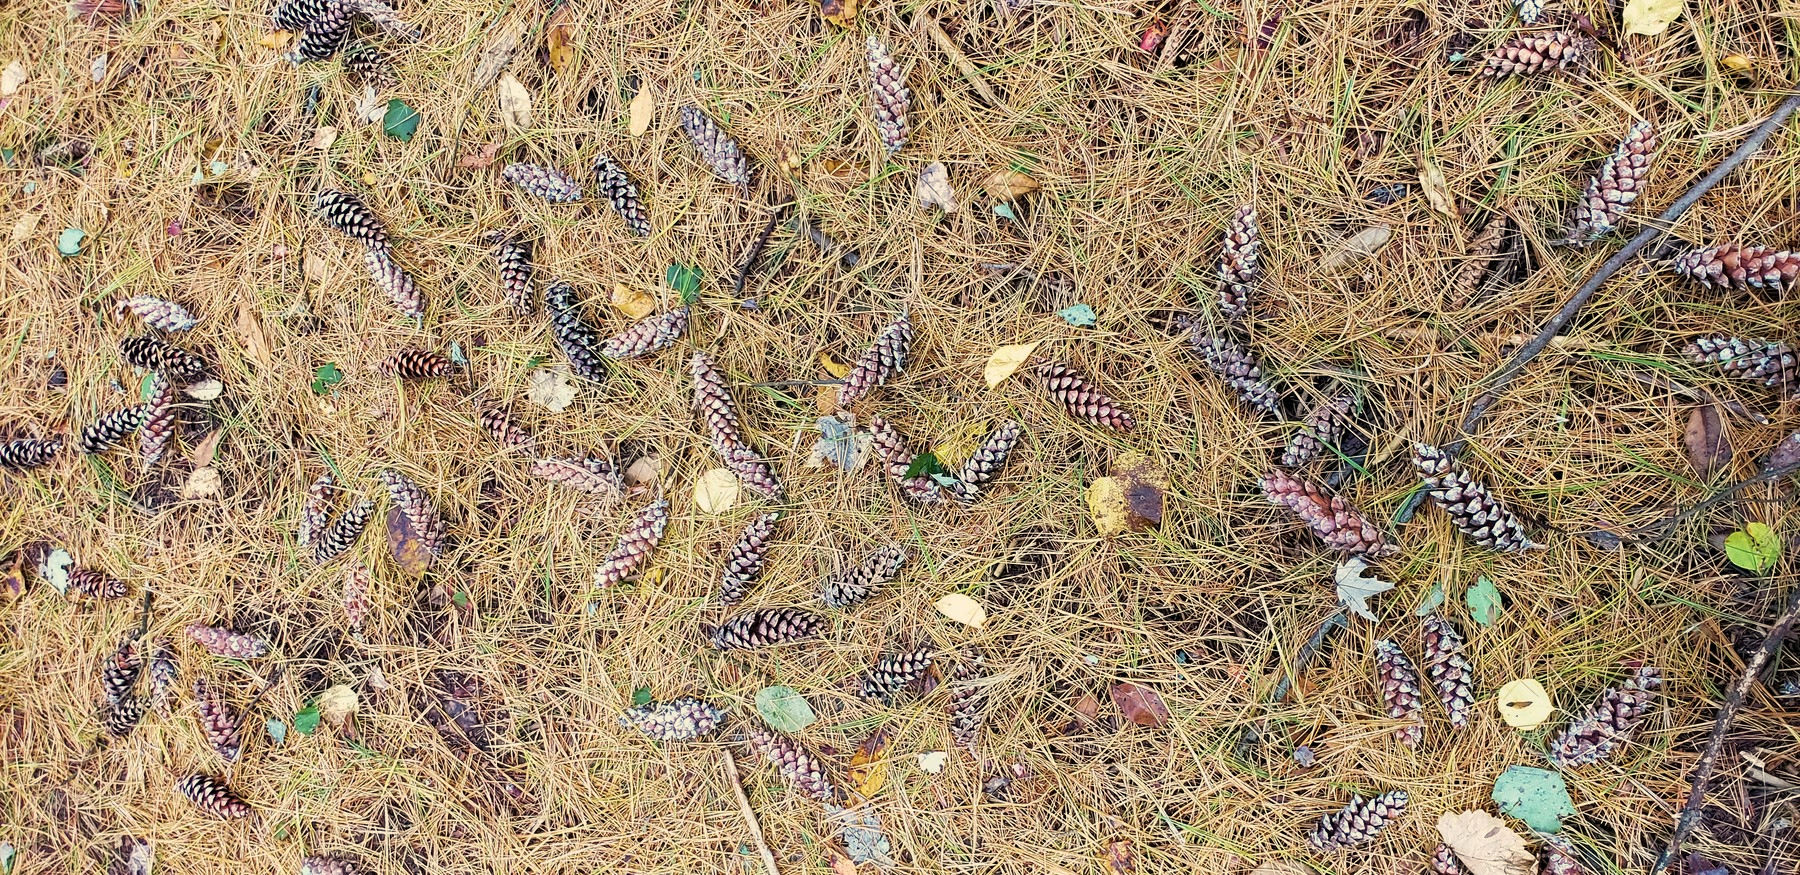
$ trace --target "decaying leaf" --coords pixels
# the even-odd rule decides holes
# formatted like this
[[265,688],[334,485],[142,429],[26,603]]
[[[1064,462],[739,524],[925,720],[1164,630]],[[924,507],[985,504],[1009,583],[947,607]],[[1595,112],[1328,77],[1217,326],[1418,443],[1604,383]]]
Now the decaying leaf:
[[655,298],[642,289],[632,287],[622,284],[615,284],[611,297],[611,303],[625,315],[633,319],[643,319],[656,311],[657,306]]
[[1476,584],[1465,592],[1465,602],[1469,609],[1471,618],[1485,628],[1497,621],[1504,608],[1504,600],[1496,584],[1487,575],[1481,575]]
[[238,309],[237,321],[238,332],[244,343],[246,351],[257,365],[264,370],[271,369],[273,362],[273,350],[268,339],[260,314],[255,307],[247,303],[241,303]]
[[480,91],[493,84],[512,59],[518,48],[525,30],[524,20],[515,18],[497,30],[495,34],[481,50],[476,66],[471,75],[471,84],[475,90]]
[[1563,819],[1573,816],[1576,812],[1565,781],[1560,773],[1544,769],[1517,765],[1512,765],[1495,780],[1491,796],[1501,813],[1522,820],[1534,830],[1543,833],[1554,833],[1560,830]]
[[[131,836],[126,836],[121,838],[114,852],[114,858],[107,870],[107,875],[152,875],[155,865],[154,847],[147,839]],[[0,864],[0,872],[11,873],[12,867],[8,864]]]
[[1701,478],[1709,478],[1732,459],[1734,454],[1717,404],[1700,404],[1691,411],[1684,434],[1684,443],[1689,460]]
[[26,241],[33,236],[40,222],[40,214],[25,212],[20,215],[12,229],[11,236],[11,243],[16,244]]
[[322,719],[340,733],[351,736],[355,735],[352,722],[359,705],[359,696],[354,688],[346,684],[339,684],[329,688],[320,695],[316,704]]
[[19,91],[28,76],[22,61],[14,59],[0,73],[0,98],[9,98],[15,96]]
[[1501,687],[1496,693],[1496,705],[1503,720],[1510,726],[1520,729],[1534,729],[1546,722],[1554,711],[1551,698],[1543,686],[1536,679],[1526,678],[1511,681]]
[[25,574],[23,558],[23,551],[16,551],[0,563],[0,592],[15,597],[22,595],[25,587]]
[[891,843],[883,831],[881,818],[872,806],[864,805],[851,810],[828,804],[825,808],[829,820],[836,822],[850,862],[854,865],[873,863],[884,870],[893,866]]
[[508,127],[514,130],[521,130],[529,127],[531,123],[531,107],[532,103],[530,93],[520,81],[510,73],[502,73],[497,83],[496,90],[500,120]]
[[983,187],[988,194],[999,200],[1010,201],[1037,190],[1040,186],[1034,178],[1024,173],[1008,168],[995,172],[984,180]]
[[878,728],[860,742],[850,761],[847,774],[854,791],[864,799],[873,798],[885,785],[889,769],[887,750],[891,736],[886,728]]
[[36,570],[41,578],[61,595],[67,595],[70,582],[69,578],[76,564],[73,555],[65,548],[57,547],[43,553]]
[[500,147],[499,143],[490,142],[482,145],[477,149],[460,157],[457,166],[461,168],[472,169],[483,169],[492,165],[496,159]]
[[968,596],[960,593],[949,593],[937,600],[934,605],[939,612],[950,619],[978,629],[985,623],[986,617],[985,610],[980,603]]
[[758,715],[772,728],[779,732],[791,734],[801,731],[817,721],[817,715],[804,696],[787,686],[769,686],[761,689],[755,694],[754,705]]
[[1107,875],[1134,875],[1137,870],[1134,850],[1128,839],[1123,838],[1114,838],[1107,843],[1103,857]]
[[694,491],[695,504],[705,513],[718,514],[726,512],[738,503],[740,491],[740,481],[732,471],[724,468],[713,468],[703,473],[696,481]]
[[921,771],[927,774],[939,774],[947,765],[949,756],[947,751],[919,752],[916,757],[917,764]]
[[1343,240],[1332,254],[1326,257],[1320,264],[1321,269],[1328,271],[1335,271],[1377,253],[1389,243],[1393,235],[1392,228],[1386,224],[1369,227]]
[[[818,418],[816,425],[821,435],[815,442],[807,463],[809,468],[821,468],[830,465],[845,471],[857,471],[867,461],[873,438],[867,431],[855,429],[855,416],[848,412],[841,411],[831,415]],[[825,387],[835,395],[836,387]]]
[[934,161],[926,165],[919,173],[917,184],[917,197],[922,208],[936,207],[946,214],[955,213],[959,207],[945,165],[941,162]]
[[416,530],[409,516],[402,512],[397,506],[388,511],[385,528],[390,552],[396,564],[404,574],[414,577],[422,576],[431,565],[435,558],[427,547],[421,533]]
[[655,98],[651,86],[646,82],[641,84],[637,93],[630,102],[628,110],[628,135],[637,138],[644,136],[653,121],[655,108]]
[[1009,345],[1000,347],[992,354],[984,369],[984,379],[990,388],[995,387],[1020,369],[1042,341],[1035,341],[1030,343]]
[[1457,220],[1459,215],[1442,170],[1428,157],[1423,157],[1420,162],[1419,180],[1427,201],[1433,210],[1453,221]]
[[1367,560],[1360,556],[1353,556],[1339,564],[1333,574],[1340,603],[1349,610],[1371,621],[1376,620],[1367,603],[1368,598],[1393,589],[1394,585],[1368,572]]
[[1681,13],[1686,0],[1627,0],[1622,13],[1622,20],[1626,34],[1653,36],[1663,33]]
[[834,844],[827,844],[826,849],[828,853],[830,869],[833,875],[858,875],[857,864],[850,859],[848,853]]
[[1800,461],[1800,431],[1795,431],[1779,442],[1769,454],[1763,468],[1765,472],[1785,468]]
[[1154,690],[1144,686],[1127,682],[1123,682],[1112,685],[1108,692],[1114,704],[1127,719],[1138,725],[1156,728],[1161,728],[1167,725],[1170,719],[1169,711],[1158,693]]
[[569,5],[565,4],[558,7],[546,23],[545,32],[545,50],[550,67],[557,72],[563,72],[573,60],[575,55],[573,26],[569,23]]
[[824,19],[842,27],[848,27],[853,23],[858,11],[858,0],[821,0],[821,14]]
[[[1126,530],[1142,531],[1160,526],[1162,520],[1164,497],[1168,484],[1166,474],[1142,452],[1132,451],[1119,456],[1114,462],[1107,478],[1116,481]],[[1095,494],[1090,489],[1090,502]],[[1098,510],[1090,504],[1090,510]]]
[[1531,875],[1536,858],[1528,849],[1523,838],[1498,818],[1484,811],[1470,810],[1457,813],[1445,813],[1438,818],[1437,828],[1444,843],[1449,845],[1472,875]]
[[1086,495],[1090,516],[1100,537],[1111,538],[1124,533],[1128,527],[1127,506],[1124,485],[1117,477],[1104,476],[1095,479],[1090,485]]
[[217,469],[211,466],[194,469],[189,475],[181,490],[181,498],[188,500],[195,500],[216,497],[222,492],[222,478]]
[[553,412],[560,412],[571,405],[576,395],[576,389],[571,383],[570,377],[566,369],[560,366],[553,369],[540,369],[533,371],[529,379],[527,399]]

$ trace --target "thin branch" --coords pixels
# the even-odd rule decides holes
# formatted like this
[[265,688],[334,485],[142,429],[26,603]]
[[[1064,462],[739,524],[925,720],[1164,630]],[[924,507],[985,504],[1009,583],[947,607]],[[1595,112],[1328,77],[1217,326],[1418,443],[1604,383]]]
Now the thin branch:
[[1628,537],[1635,542],[1652,542],[1666,536],[1677,527],[1698,517],[1722,503],[1731,500],[1739,493],[1752,486],[1779,481],[1784,477],[1800,473],[1800,460],[1780,467],[1766,469],[1758,474],[1723,488],[1686,510],[1669,517],[1633,530]]
[[1782,615],[1778,617],[1758,648],[1746,663],[1744,671],[1730,690],[1718,713],[1706,746],[1694,771],[1688,796],[1677,817],[1674,831],[1649,875],[1661,875],[1673,861],[1683,841],[1700,822],[1708,783],[1722,748],[1728,730],[1760,674],[1800,620],[1800,586],[1796,586]]
[[770,214],[765,224],[748,249],[740,264],[734,283],[735,293],[741,297],[748,279],[758,266],[761,255],[766,247],[778,222],[788,207],[793,204],[793,200],[787,200],[772,206]]
[[982,98],[993,108],[1000,111],[1010,111],[999,97],[983,79],[978,69],[959,48],[954,41],[930,14],[921,14],[917,17],[920,24],[933,41]]
[[[1332,631],[1339,628],[1348,628],[1348,620],[1345,610],[1341,608],[1325,620],[1300,649],[1290,670],[1265,699],[1266,704],[1276,704],[1284,701],[1291,690],[1294,678],[1302,674],[1321,648]],[[1261,732],[1254,726],[1246,726],[1241,735],[1236,750],[1239,759],[1246,759],[1250,748],[1261,741]]]
[[741,780],[732,753],[726,749],[720,749],[720,756],[732,790],[739,804],[741,814],[746,824],[748,831],[759,851],[768,875],[780,875],[775,858],[765,839],[756,816],[742,787]]

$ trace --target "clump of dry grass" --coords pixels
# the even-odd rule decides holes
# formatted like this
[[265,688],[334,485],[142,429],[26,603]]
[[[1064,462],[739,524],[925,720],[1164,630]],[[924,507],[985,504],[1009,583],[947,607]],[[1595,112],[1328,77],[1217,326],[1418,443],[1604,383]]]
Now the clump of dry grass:
[[[1417,485],[1404,456],[1411,440],[1444,441],[1477,385],[1608,252],[1549,249],[1571,198],[1634,117],[1655,117],[1665,146],[1635,217],[1652,215],[1727,151],[1796,77],[1791,19],[1764,2],[1693,7],[1665,38],[1631,40],[1582,75],[1489,84],[1442,60],[1452,40],[1495,46],[1511,31],[1504,1],[1414,9],[1329,2],[1294,8],[1170,7],[1181,50],[1148,59],[1133,48],[1146,21],[1130,4],[873,8],[841,31],[804,4],[571,7],[576,59],[560,73],[538,65],[543,8],[450,2],[406,9],[427,37],[399,56],[397,95],[425,117],[404,145],[353,119],[357,94],[330,63],[295,69],[261,46],[264,10],[169,0],[100,28],[19,5],[0,10],[0,63],[20,57],[31,76],[0,116],[0,227],[25,229],[0,258],[0,424],[30,432],[64,431],[128,400],[137,379],[117,358],[116,300],[145,292],[175,298],[204,319],[191,338],[224,379],[221,499],[139,513],[131,465],[68,457],[49,474],[4,480],[0,550],[50,539],[155,591],[154,637],[206,620],[275,639],[286,674],[254,719],[290,717],[332,684],[364,690],[355,743],[332,731],[252,741],[229,779],[263,814],[255,825],[203,823],[169,787],[209,760],[191,715],[148,721],[126,741],[95,747],[99,659],[137,619],[125,608],[78,609],[40,585],[4,607],[0,663],[0,837],[20,848],[19,872],[87,871],[126,834],[151,836],[166,866],[185,872],[293,871],[306,853],[354,851],[398,872],[720,871],[755,863],[711,743],[660,749],[615,722],[639,686],[664,699],[695,691],[742,713],[769,682],[804,690],[824,717],[803,739],[838,764],[876,726],[893,733],[894,779],[877,806],[909,871],[1091,872],[1112,839],[1129,839],[1144,871],[1233,871],[1296,852],[1313,820],[1357,793],[1406,788],[1409,813],[1376,843],[1326,863],[1349,874],[1422,865],[1438,812],[1485,805],[1494,774],[1538,759],[1544,733],[1507,730],[1484,700],[1475,726],[1454,736],[1435,713],[1417,750],[1397,747],[1372,691],[1371,642],[1413,636],[1410,611],[1436,583],[1453,611],[1479,575],[1497,580],[1509,609],[1491,629],[1467,627],[1479,690],[1536,676],[1567,710],[1587,702],[1629,656],[1664,667],[1668,693],[1622,758],[1570,775],[1586,843],[1620,869],[1643,867],[1664,835],[1731,653],[1729,630],[1764,618],[1775,590],[1745,584],[1690,530],[1651,548],[1601,553],[1573,533],[1640,523],[1703,493],[1680,448],[1687,401],[1636,373],[1702,385],[1772,418],[1731,421],[1739,476],[1794,423],[1791,410],[1679,362],[1675,352],[1692,333],[1789,334],[1792,303],[1629,272],[1605,288],[1555,349],[1510,387],[1465,459],[1553,549],[1500,557],[1469,546],[1437,512],[1400,527],[1379,623],[1355,622],[1279,704],[1263,704],[1297,649],[1334,608],[1330,558],[1258,494],[1256,482],[1295,427],[1251,418],[1167,327],[1169,313],[1209,308],[1218,234],[1240,201],[1255,201],[1266,242],[1249,340],[1300,411],[1353,386],[1371,397],[1373,447],[1343,494],[1376,517],[1391,514]],[[657,291],[671,262],[705,273],[689,339],[726,368],[754,433],[782,470],[791,500],[752,606],[807,603],[839,557],[894,540],[915,557],[906,574],[810,646],[721,656],[699,638],[723,550],[762,505],[703,515],[688,493],[711,459],[692,425],[681,353],[626,367],[557,414],[524,403],[527,376],[554,347],[541,320],[515,317],[497,291],[483,234],[504,227],[536,236],[540,276],[573,282],[611,334],[632,321],[602,304],[616,284]],[[943,435],[1017,418],[1028,436],[987,497],[965,510],[904,505],[881,477],[802,469],[815,416],[820,354],[848,361],[903,306],[919,329],[910,367],[874,403],[905,435]],[[403,578],[368,537],[355,554],[377,568],[366,635],[339,632],[339,567],[314,567],[288,534],[321,463],[361,496],[389,466],[423,486],[453,522],[454,543],[429,585]],[[651,576],[588,601],[591,575],[629,517],[529,477],[477,422],[483,406],[511,403],[547,453],[658,457],[672,515]],[[983,763],[957,753],[943,775],[920,774],[911,755],[951,747],[938,695],[891,709],[861,700],[847,681],[893,643],[922,639],[987,656],[995,681]],[[1673,229],[1694,242],[1738,238],[1789,243],[1800,135],[1785,131]],[[401,320],[369,286],[359,253],[308,215],[311,191],[326,184],[355,188],[385,220],[431,303],[423,325]],[[1023,380],[986,389],[980,363],[996,345],[1030,339],[1109,389],[1139,421],[1131,436],[1074,424]],[[508,160],[584,168],[604,150],[642,187],[655,234],[639,241],[602,202],[560,207],[522,198],[494,177]],[[1081,489],[1125,449],[1145,450],[1171,477],[1161,531],[1105,542],[1087,522]],[[766,771],[745,771],[749,796],[785,872],[819,868],[830,827]],[[728,289],[740,253],[788,190],[776,168],[792,153],[799,212],[861,253],[851,269],[779,228],[742,309]],[[1509,202],[1522,249],[1483,305],[1449,307],[1442,288],[1489,209]],[[867,114],[865,30],[913,67],[911,143],[889,164]],[[514,23],[530,28],[514,72],[535,95],[533,126],[509,131],[468,77],[487,38]],[[763,168],[750,200],[710,177],[674,121],[689,101],[719,120]],[[1166,731],[1084,721],[1075,703],[1119,680],[1157,688],[1176,718]],[[454,344],[470,356],[466,379],[399,385],[376,370],[396,350]],[[1772,808],[1701,839],[1699,849],[1743,872],[1796,849],[1758,836]],[[912,179],[929,160],[943,161],[968,208],[947,218],[915,207]],[[1042,183],[1015,221],[995,216],[978,180],[1012,166]],[[1749,743],[1793,743],[1792,703],[1760,698],[1741,721]],[[1337,272],[1318,267],[1346,236],[1376,224],[1394,231],[1381,253]],[[917,22],[933,14],[1005,105],[985,103]],[[930,604],[951,589],[981,598],[992,620],[978,632],[950,624]],[[1416,190],[1422,162],[1441,169],[1461,217],[1437,215]],[[1015,263],[1074,280],[1046,291],[998,282],[986,263]],[[1793,524],[1786,504],[1752,500],[1707,522]],[[658,106],[647,137],[626,136],[625,102],[646,85]],[[983,779],[1016,763],[1030,775],[1002,799],[981,793]],[[212,665],[217,682],[254,690],[263,667]],[[51,244],[64,226],[89,233],[80,257],[59,258]],[[1098,328],[1075,329],[1053,314],[1078,301],[1098,311]],[[1729,75],[1713,62],[1732,51],[1757,59],[1750,76]],[[327,361],[347,375],[327,398],[309,388]],[[254,316],[271,342],[261,359],[238,326]],[[66,142],[83,144],[76,167],[39,162]],[[1287,757],[1302,742],[1319,755],[1310,769]],[[494,168],[458,166],[493,145]]]

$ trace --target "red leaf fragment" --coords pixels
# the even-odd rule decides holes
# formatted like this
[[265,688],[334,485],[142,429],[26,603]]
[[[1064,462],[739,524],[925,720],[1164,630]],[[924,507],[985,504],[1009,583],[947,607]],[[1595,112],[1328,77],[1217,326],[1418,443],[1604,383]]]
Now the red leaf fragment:
[[1150,688],[1127,682],[1122,682],[1112,686],[1109,691],[1114,704],[1126,718],[1138,725],[1156,728],[1161,728],[1167,725],[1170,719],[1169,711],[1158,693]]

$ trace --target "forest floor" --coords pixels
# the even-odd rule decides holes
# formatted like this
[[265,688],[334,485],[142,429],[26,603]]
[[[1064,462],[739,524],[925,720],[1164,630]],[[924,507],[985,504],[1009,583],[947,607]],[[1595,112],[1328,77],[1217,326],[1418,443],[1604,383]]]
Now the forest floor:
[[[225,391],[190,408],[168,457],[142,473],[132,444],[0,478],[0,556],[50,544],[131,584],[131,596],[95,605],[69,600],[24,566],[0,616],[0,873],[93,872],[142,838],[165,873],[296,872],[306,854],[342,853],[381,873],[765,872],[722,758],[734,755],[749,807],[781,873],[843,868],[835,823],[735,738],[764,686],[798,690],[819,718],[795,735],[843,786],[869,788],[898,872],[1153,872],[1422,872],[1444,813],[1483,809],[1508,766],[1543,767],[1546,740],[1642,662],[1666,680],[1631,742],[1600,763],[1564,771],[1576,812],[1563,828],[1592,872],[1645,871],[1668,837],[1720,699],[1794,584],[1791,558],[1760,579],[1738,571],[1715,542],[1752,521],[1795,532],[1792,483],[1758,486],[1660,540],[1616,549],[1585,534],[1643,526],[1750,474],[1800,417],[1768,391],[1687,361],[1681,346],[1703,333],[1793,339],[1793,293],[1701,287],[1646,257],[1618,273],[1487,414],[1463,459],[1549,549],[1506,555],[1475,545],[1429,503],[1409,518],[1412,442],[1448,443],[1481,385],[1617,247],[1733,150],[1800,77],[1793,9],[1769,0],[1694,4],[1661,36],[1621,36],[1617,6],[1552,4],[1552,23],[1586,13],[1609,39],[1588,64],[1556,75],[1487,80],[1478,59],[1520,29],[1510,4],[1205,3],[871,4],[844,28],[807,3],[405,4],[421,41],[382,39],[398,74],[373,103],[335,61],[292,66],[258,4],[149,0],[128,16],[65,17],[28,2],[1,10],[0,158],[0,425],[12,438],[67,434],[138,399],[142,374],[120,358],[119,341],[144,329],[113,306],[134,294],[173,299],[201,319],[174,341],[204,357]],[[902,310],[919,333],[905,369],[851,412],[880,415],[951,467],[994,425],[1017,419],[1025,437],[984,497],[969,506],[910,503],[874,463],[852,472],[807,464],[835,377]],[[1735,724],[1692,849],[1737,874],[1800,868],[1800,698],[1779,695],[1797,660],[1791,646]],[[1401,549],[1372,568],[1395,586],[1326,641],[1276,702],[1304,643],[1337,611],[1336,556],[1258,487],[1305,413],[1344,390],[1360,394],[1357,465],[1331,454],[1307,471],[1368,515]],[[627,328],[634,297],[666,311],[690,288],[692,326],[677,348],[623,363],[555,411],[527,394],[563,361],[544,315],[518,316],[502,300],[485,234],[501,229],[534,239],[539,280],[566,279],[603,335]],[[722,556],[752,517],[784,511],[751,605],[815,607],[820,577],[894,542],[911,556],[900,576],[803,645],[725,654],[706,646]],[[346,496],[385,500],[376,473],[392,467],[419,485],[449,520],[449,549],[421,579],[397,568],[378,520],[349,556],[316,566],[295,539],[306,487],[330,469]],[[1474,720],[1458,731],[1427,688],[1422,745],[1402,746],[1376,692],[1374,642],[1390,638],[1419,661],[1419,612],[1437,590],[1474,666]],[[1236,331],[1283,394],[1285,417],[1259,417],[1204,367],[1181,327],[1190,318],[1224,331],[1215,284],[1222,230],[1241,203],[1257,207],[1264,274]],[[1669,229],[1690,244],[1799,242],[1800,128],[1785,129]],[[692,351],[706,351],[725,373],[748,435],[786,482],[786,498],[703,509],[694,488],[716,460],[690,408]],[[181,673],[173,713],[109,740],[97,720],[103,658],[140,623],[139,592],[154,594],[147,641],[173,640]],[[973,754],[950,743],[947,683],[887,707],[859,697],[855,679],[883,652],[930,643],[945,667],[985,658],[986,720]],[[1653,120],[1662,146],[1622,231],[1583,249],[1550,245],[1595,168],[1637,119]],[[404,318],[372,287],[357,245],[312,215],[317,188],[352,190],[383,220],[427,301],[423,321]],[[546,454],[600,454],[651,475],[618,504],[535,479],[478,422],[487,408],[509,408]],[[1071,417],[1023,373],[990,387],[983,368],[998,347],[1027,342],[1088,376],[1138,421],[1123,435]],[[1130,452],[1167,480],[1160,527],[1110,536],[1095,527],[1088,492]],[[618,723],[635,698],[693,694],[730,711],[725,730],[695,742],[657,744]],[[889,45],[912,90],[910,143],[889,157],[869,116],[867,34]],[[1307,848],[1308,830],[1352,799],[1399,789],[1411,805],[1372,842],[1329,854]],[[634,515],[658,492],[672,508],[648,572],[598,593],[592,577]],[[677,123],[681,105],[701,106],[742,144],[757,171],[748,193],[715,179]],[[243,760],[222,767],[193,720],[194,676],[209,677],[247,714]],[[1500,214],[1518,229],[1473,303],[1445,293],[1478,231]],[[637,180],[653,231],[635,238],[590,184],[601,151]],[[591,188],[580,204],[549,205],[497,178],[514,160],[562,167]],[[1720,419],[1733,456],[1697,473],[1683,437],[1698,398],[1742,404]],[[190,772],[218,773],[256,809],[248,821],[209,820],[172,789]],[[209,657],[181,633],[190,622],[232,627],[270,640],[272,656],[243,663]],[[1502,721],[1495,690],[1526,677],[1541,682],[1557,712],[1535,730]],[[378,372],[383,358],[412,345],[467,359],[451,378],[400,382]],[[373,569],[368,627],[352,635],[340,606],[347,564]],[[916,177],[942,161],[960,209],[921,207]],[[885,786],[847,775],[853,752],[879,730]],[[519,37],[500,84],[480,81],[483,47]],[[970,596],[987,614],[975,628],[933,608],[947,592]],[[732,286],[745,250],[789,199],[741,292]],[[857,252],[853,265],[794,230],[796,215]],[[347,687],[359,703],[351,725],[318,718]],[[1386,229],[1373,255],[1345,252],[1368,229]]]

